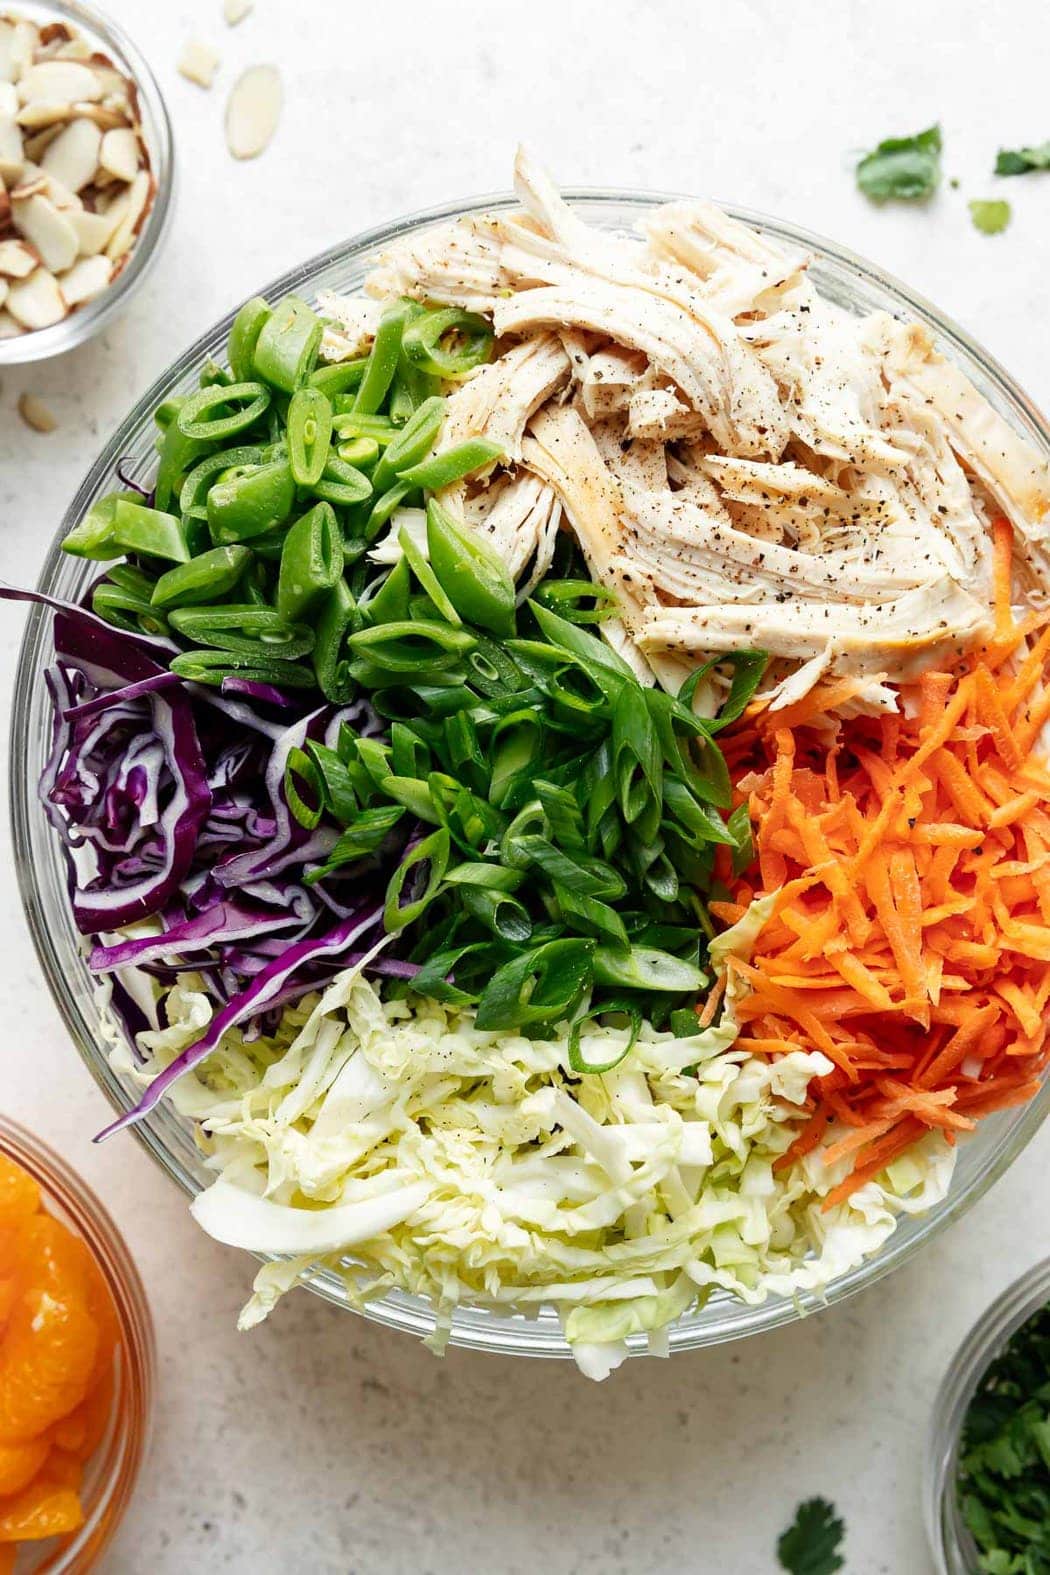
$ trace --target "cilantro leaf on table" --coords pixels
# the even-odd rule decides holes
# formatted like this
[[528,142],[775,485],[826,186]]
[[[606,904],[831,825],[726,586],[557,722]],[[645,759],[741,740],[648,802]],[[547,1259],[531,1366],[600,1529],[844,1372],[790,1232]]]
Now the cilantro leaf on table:
[[823,1498],[816,1497],[799,1504],[793,1524],[777,1540],[777,1555],[782,1568],[792,1575],[833,1575],[844,1567],[844,1559],[838,1550],[845,1535],[844,1522],[837,1516],[833,1505]]
[[989,200],[973,199],[968,204],[973,224],[982,234],[993,235],[1002,233],[1008,226],[1011,216],[1011,208],[1009,203],[1003,200]]
[[997,156],[994,173],[1001,176],[1011,176],[1050,169],[1050,141],[1042,144],[1013,150],[1000,149]]
[[859,161],[856,168],[856,177],[859,188],[870,198],[879,201],[890,199],[915,200],[927,197],[936,189],[940,179],[942,141],[940,127],[936,124],[915,135],[886,139]]

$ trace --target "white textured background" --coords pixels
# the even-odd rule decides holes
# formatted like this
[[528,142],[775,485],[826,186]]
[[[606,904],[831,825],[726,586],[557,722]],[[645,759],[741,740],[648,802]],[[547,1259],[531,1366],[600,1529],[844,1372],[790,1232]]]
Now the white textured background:
[[[1041,4],[930,0],[528,0],[528,4],[262,0],[238,30],[224,28],[219,0],[108,0],[154,64],[175,122],[179,164],[176,224],[157,268],[125,317],[101,339],[61,361],[4,374],[0,391],[0,574],[29,584],[75,484],[132,401],[190,340],[256,286],[334,241],[406,210],[507,185],[514,141],[527,138],[564,183],[664,187],[728,197],[832,234],[907,279],[969,328],[1045,403],[1050,393],[1047,293],[1050,176],[1001,183],[1016,212],[1008,234],[988,240],[971,229],[965,198],[990,195],[995,148],[1050,137],[1046,89],[1050,12]],[[69,1045],[41,981],[9,875],[0,933],[1,1105],[61,1148],[95,1185],[128,1236],[150,1291],[161,1349],[155,1440],[138,1495],[105,1568],[117,1575],[295,1571],[435,1575],[464,1571],[760,1575],[774,1570],[773,1543],[800,1498],[818,1491],[834,1499],[848,1522],[848,1575],[927,1575],[918,1490],[928,1417],[938,1381],[958,1342],[990,1297],[1047,1249],[1049,1138],[1044,1134],[977,1208],[908,1268],[861,1297],[783,1333],[666,1362],[634,1362],[599,1389],[565,1367],[453,1353],[441,1364],[408,1340],[296,1294],[253,1336],[233,1332],[253,1265],[198,1235],[178,1194],[129,1137],[96,1151],[88,1141],[108,1111]],[[962,180],[924,209],[872,210],[853,190],[850,153],[886,135],[917,130],[939,117],[946,137],[945,172]],[[221,134],[224,95],[240,68],[276,60],[287,84],[286,114],[268,154],[246,167],[228,159]],[[209,94],[176,76],[175,57],[188,34],[215,42],[224,59]],[[27,432],[14,411],[23,388],[47,397],[62,425],[49,437]],[[7,607],[0,618],[0,694],[6,715],[21,619]]]

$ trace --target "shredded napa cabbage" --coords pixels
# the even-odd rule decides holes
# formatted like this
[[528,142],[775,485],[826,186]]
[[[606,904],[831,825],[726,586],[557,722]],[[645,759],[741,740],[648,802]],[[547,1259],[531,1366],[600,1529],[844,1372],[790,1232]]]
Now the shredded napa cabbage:
[[[648,1334],[650,1351],[666,1351],[666,1327],[718,1289],[750,1302],[822,1289],[881,1245],[903,1211],[918,1213],[945,1195],[954,1152],[933,1133],[883,1176],[825,1213],[820,1201],[845,1175],[849,1162],[825,1166],[818,1151],[780,1172],[774,1163],[791,1143],[810,1080],[832,1070],[823,1054],[798,1051],[769,1062],[732,1047],[737,1034],[731,1003],[722,1022],[684,1037],[645,1026],[630,1055],[608,1073],[577,1078],[569,1069],[567,1029],[544,1040],[476,1030],[471,1012],[422,999],[386,1000],[357,971],[348,970],[323,991],[285,1009],[275,1034],[248,1039],[237,1029],[171,1091],[176,1108],[199,1124],[200,1143],[218,1180],[193,1205],[200,1224],[218,1238],[259,1252],[291,1255],[261,1268],[239,1324],[250,1328],[307,1272],[323,1265],[340,1275],[355,1306],[394,1288],[430,1299],[438,1322],[431,1344],[441,1350],[460,1304],[534,1316],[545,1303],[554,1306],[582,1370],[602,1378],[624,1358],[628,1336]],[[113,1051],[121,1072],[147,1081],[198,1037],[212,1010],[195,975],[182,975],[138,1041],[146,1062],[134,1062],[127,1048]],[[609,1062],[621,1031],[591,1026],[580,1047],[586,1060]],[[727,950],[750,950],[762,914],[742,921]]]

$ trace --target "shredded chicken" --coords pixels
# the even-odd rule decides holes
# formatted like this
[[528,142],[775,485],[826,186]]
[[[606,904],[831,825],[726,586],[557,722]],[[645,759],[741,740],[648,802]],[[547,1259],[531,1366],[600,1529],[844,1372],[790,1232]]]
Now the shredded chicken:
[[[856,316],[817,293],[804,255],[733,220],[707,201],[677,202],[653,211],[635,235],[586,226],[529,156],[519,152],[514,177],[521,208],[443,224],[394,245],[366,282],[372,301],[324,299],[332,357],[356,352],[375,325],[376,300],[405,295],[486,313],[498,335],[495,359],[451,392],[441,448],[480,436],[501,444],[504,459],[494,474],[452,487],[443,499],[459,518],[491,539],[527,594],[550,565],[558,529],[572,531],[594,578],[617,595],[619,615],[602,623],[603,634],[645,680],[676,690],[701,661],[746,646],[774,656],[765,690],[772,706],[790,704],[826,675],[857,679],[851,707],[884,710],[896,704],[893,685],[987,637],[992,626],[991,519],[1003,512],[1014,527],[1017,595],[1038,606],[1050,593],[1050,474],[1046,463],[951,362],[939,356],[926,330],[879,313]],[[707,680],[697,691],[697,705],[717,704],[719,684]]]

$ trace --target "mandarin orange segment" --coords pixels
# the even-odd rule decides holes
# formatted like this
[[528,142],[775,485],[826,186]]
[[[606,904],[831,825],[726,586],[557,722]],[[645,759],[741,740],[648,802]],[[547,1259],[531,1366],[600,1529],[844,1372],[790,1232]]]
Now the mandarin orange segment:
[[78,1455],[85,1460],[91,1457],[105,1436],[113,1406],[114,1376],[111,1368],[97,1382],[93,1379],[87,1396],[79,1405],[50,1429],[49,1436],[55,1444]]
[[3,1542],[0,1546],[0,1575],[13,1575],[18,1555],[17,1545]]
[[47,1437],[19,1443],[8,1444],[0,1443],[0,1496],[17,1493],[35,1477],[47,1458],[51,1447]]
[[85,1287],[85,1303],[98,1328],[99,1340],[95,1371],[92,1382],[99,1380],[109,1371],[120,1336],[119,1318],[110,1288],[98,1264],[83,1240],[71,1236],[75,1251],[81,1256]]
[[42,1476],[13,1497],[0,1500],[0,1543],[42,1539],[75,1531],[83,1522],[83,1512],[76,1492]]
[[12,1314],[0,1352],[0,1440],[13,1441],[35,1437],[67,1414],[84,1399],[98,1351],[98,1329],[83,1303],[75,1298],[63,1301],[46,1290],[31,1289],[24,1294]]
[[45,1213],[40,1213],[21,1223],[16,1233],[13,1257],[15,1270],[26,1286],[45,1290],[63,1301],[74,1298],[86,1304],[88,1289],[88,1264],[91,1258],[83,1244],[59,1219]]
[[31,1216],[39,1210],[41,1205],[39,1186],[26,1170],[5,1155],[0,1154],[0,1225],[16,1223]]
[[42,1472],[42,1477],[57,1486],[79,1491],[83,1476],[83,1460],[73,1453],[60,1448],[52,1447]]

